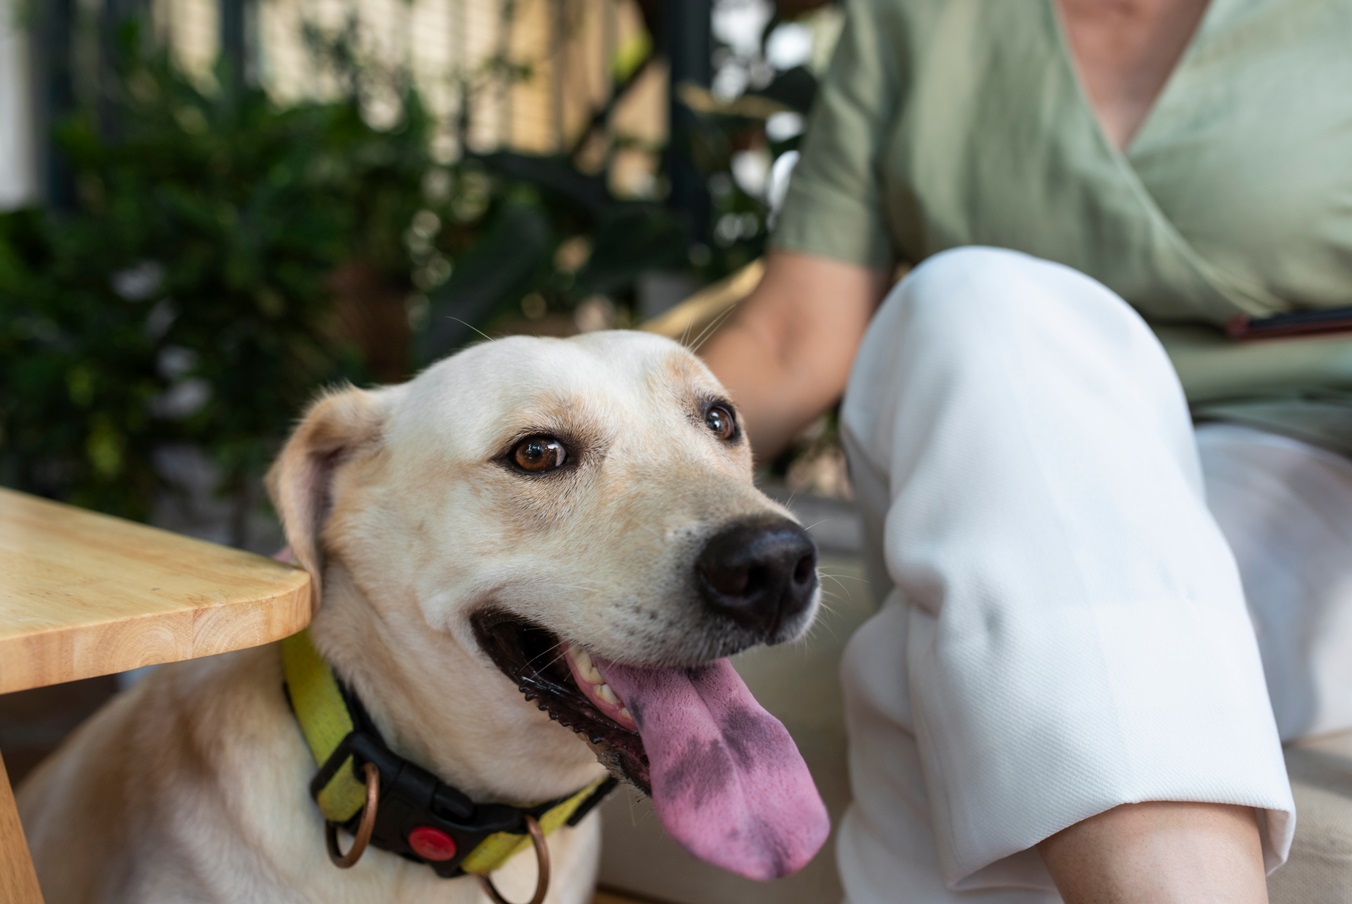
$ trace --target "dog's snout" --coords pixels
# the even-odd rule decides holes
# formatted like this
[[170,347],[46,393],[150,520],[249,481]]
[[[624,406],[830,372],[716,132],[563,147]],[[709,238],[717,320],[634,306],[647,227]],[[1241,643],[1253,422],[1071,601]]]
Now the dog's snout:
[[731,618],[742,627],[767,633],[772,632],[787,619],[802,613],[810,603],[817,585],[817,552],[814,542],[799,525],[787,519],[775,517],[738,522],[720,531],[707,542],[696,560],[696,578],[702,597],[715,612]]

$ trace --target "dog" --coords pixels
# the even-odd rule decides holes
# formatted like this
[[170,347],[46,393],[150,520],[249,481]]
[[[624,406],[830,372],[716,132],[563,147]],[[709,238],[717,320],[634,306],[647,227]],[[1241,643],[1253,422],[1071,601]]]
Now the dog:
[[[374,744],[466,806],[498,813],[592,794],[610,774],[650,793],[662,825],[694,854],[746,875],[766,880],[797,870],[821,847],[829,827],[819,796],[784,728],[756,705],[725,658],[751,646],[796,640],[809,627],[819,600],[815,546],[789,512],[753,487],[750,446],[727,393],[696,357],[674,342],[648,334],[614,331],[561,340],[515,337],[482,343],[438,363],[404,385],[330,392],[311,405],[267,476],[295,560],[311,574],[314,610],[307,643]],[[515,852],[485,875],[445,878],[432,868],[454,844],[453,832],[366,849],[351,869],[334,866],[367,812],[389,812],[395,789],[382,757],[349,744],[328,758],[311,744],[287,653],[276,644],[160,668],[112,701],[39,768],[19,792],[19,806],[47,904],[74,902],[418,902],[526,901],[589,902],[597,868],[600,817],[584,817],[547,834],[541,855],[517,823]],[[387,795],[338,826],[320,810],[312,787],[337,778]],[[536,876],[549,857],[547,892]]]

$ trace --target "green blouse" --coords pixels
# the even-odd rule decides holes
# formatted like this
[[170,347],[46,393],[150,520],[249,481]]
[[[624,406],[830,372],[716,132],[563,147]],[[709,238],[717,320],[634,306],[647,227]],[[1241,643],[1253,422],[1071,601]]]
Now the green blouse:
[[1102,281],[1136,307],[1156,329],[1177,367],[1196,415],[1250,423],[1352,454],[1352,336],[1232,342],[1218,328],[1237,312],[1260,316],[1295,310],[1352,305],[1352,0],[1212,0],[1187,50],[1128,149],[1120,151],[1106,138],[1078,81],[1052,0],[850,0],[844,31],[817,101],[774,237],[773,245],[882,269],[962,245],[999,245],[1065,263]]

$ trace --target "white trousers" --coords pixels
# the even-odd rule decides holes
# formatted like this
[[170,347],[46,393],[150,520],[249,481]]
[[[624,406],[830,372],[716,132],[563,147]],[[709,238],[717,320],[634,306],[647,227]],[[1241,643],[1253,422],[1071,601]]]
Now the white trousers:
[[1294,828],[1294,809],[1280,748],[1281,739],[1352,727],[1352,462],[1297,441],[1236,426],[1193,427],[1175,374],[1155,337],[1128,305],[1099,283],[1066,267],[1007,251],[972,247],[930,258],[894,289],[876,316],[858,355],[841,417],[852,473],[874,556],[872,586],[891,589],[880,611],[851,639],[843,666],[854,802],[839,831],[839,861],[850,904],[1043,904],[1060,901],[1033,845],[1062,828],[1124,803],[1158,800],[1228,803],[1256,808],[1269,870],[1285,861]]

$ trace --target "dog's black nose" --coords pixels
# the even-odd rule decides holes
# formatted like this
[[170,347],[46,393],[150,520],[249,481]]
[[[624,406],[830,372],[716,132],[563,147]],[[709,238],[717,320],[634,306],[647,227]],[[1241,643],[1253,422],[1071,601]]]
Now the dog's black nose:
[[749,629],[771,633],[785,620],[801,613],[809,604],[817,584],[815,543],[798,524],[779,516],[738,522],[720,531],[707,542],[696,560],[696,577],[701,595],[714,611]]

